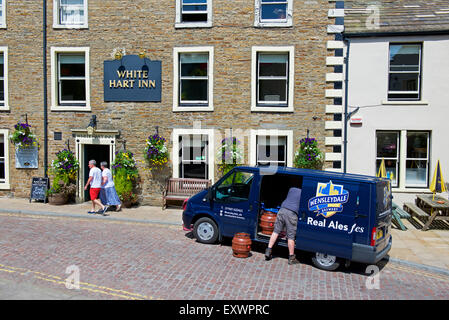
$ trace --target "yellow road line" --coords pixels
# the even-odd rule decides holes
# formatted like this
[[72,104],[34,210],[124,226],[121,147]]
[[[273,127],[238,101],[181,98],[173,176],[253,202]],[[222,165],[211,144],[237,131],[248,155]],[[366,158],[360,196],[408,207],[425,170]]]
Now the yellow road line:
[[[80,286],[80,290],[85,290],[89,291],[108,295],[128,299],[137,300],[141,300],[145,299],[150,300],[156,299],[150,295],[150,297],[143,295],[129,292],[122,290],[97,285],[85,282],[79,282]],[[47,274],[40,272],[27,269],[23,268],[8,266],[0,264],[0,271],[11,273],[19,273],[24,276],[27,273],[33,273],[35,278],[49,282],[52,282],[58,284],[66,284],[62,277]]]

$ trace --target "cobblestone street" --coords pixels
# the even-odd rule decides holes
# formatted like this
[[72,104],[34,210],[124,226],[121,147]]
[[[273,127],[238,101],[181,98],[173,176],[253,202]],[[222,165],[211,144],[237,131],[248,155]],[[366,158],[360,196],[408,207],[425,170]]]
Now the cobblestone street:
[[[447,300],[449,296],[449,278],[445,275],[398,264],[392,262],[380,263],[379,284],[380,289],[367,289],[366,282],[371,279],[365,274],[365,265],[353,264],[347,269],[340,269],[336,272],[322,271],[312,266],[306,254],[300,254],[301,265],[288,266],[284,251],[277,251],[282,255],[266,263],[263,254],[263,246],[255,246],[251,256],[246,259],[233,258],[230,240],[223,245],[206,245],[198,243],[179,227],[175,226],[113,221],[103,221],[58,217],[43,217],[1,213],[0,219],[0,282],[33,285],[52,290],[65,291],[68,296],[98,299],[218,299],[233,300],[264,299],[287,300],[310,299],[385,299],[389,300],[406,299],[438,299]],[[69,266],[76,266],[79,270],[80,289],[75,293],[65,287],[67,275],[66,270]],[[0,290],[7,288],[0,285]]]

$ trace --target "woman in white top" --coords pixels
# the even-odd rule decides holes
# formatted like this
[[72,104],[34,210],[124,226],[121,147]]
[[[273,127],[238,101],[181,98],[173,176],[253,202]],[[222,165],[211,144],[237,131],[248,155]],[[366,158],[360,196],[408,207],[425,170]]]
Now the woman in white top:
[[116,206],[116,211],[121,211],[121,202],[116,192],[111,171],[107,167],[107,162],[101,162],[100,166],[102,170],[102,189],[100,193],[100,197],[103,204],[110,206],[112,205]]

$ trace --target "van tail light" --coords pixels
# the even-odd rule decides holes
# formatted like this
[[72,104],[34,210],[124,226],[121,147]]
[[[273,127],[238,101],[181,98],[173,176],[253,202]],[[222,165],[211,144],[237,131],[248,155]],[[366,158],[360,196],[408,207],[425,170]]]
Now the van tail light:
[[187,206],[188,199],[185,199],[182,206],[183,211],[185,211]]
[[371,246],[375,246],[376,242],[377,233],[377,229],[375,226],[372,230],[371,235],[371,239],[370,244]]

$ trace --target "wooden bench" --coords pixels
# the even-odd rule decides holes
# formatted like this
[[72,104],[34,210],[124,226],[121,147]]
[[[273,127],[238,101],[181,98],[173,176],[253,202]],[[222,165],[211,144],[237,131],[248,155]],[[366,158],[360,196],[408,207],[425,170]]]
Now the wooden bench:
[[411,217],[409,213],[405,211],[396,204],[397,203],[392,202],[392,210],[401,218],[405,219],[409,219]]
[[404,203],[403,208],[406,212],[410,213],[412,216],[423,217],[429,217],[429,214],[424,211],[413,203],[407,202],[408,203]]
[[166,187],[163,193],[163,202],[162,209],[164,210],[167,206],[167,200],[172,200],[183,201],[194,195],[199,192],[207,188],[211,185],[211,180],[200,179],[184,178],[169,178],[166,183]]
[[395,225],[401,229],[401,230],[406,231],[407,229],[403,223],[402,224],[401,218],[405,218],[407,219],[411,217],[410,214],[403,210],[396,204],[393,201],[392,204],[392,221]]

